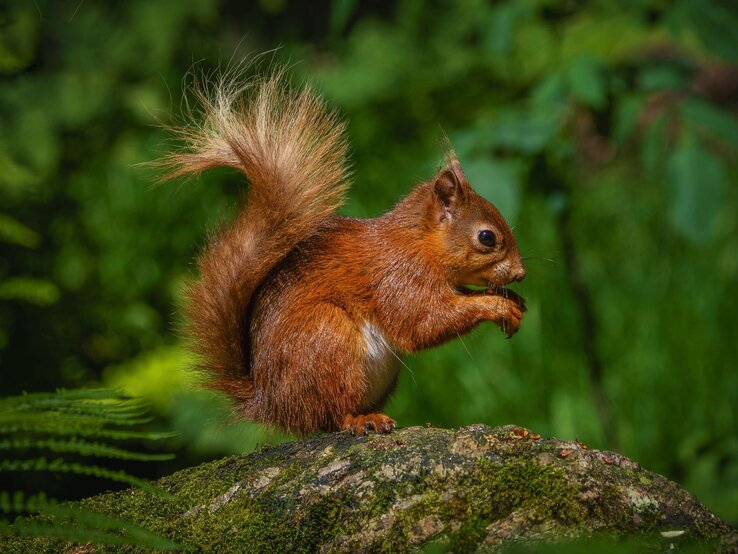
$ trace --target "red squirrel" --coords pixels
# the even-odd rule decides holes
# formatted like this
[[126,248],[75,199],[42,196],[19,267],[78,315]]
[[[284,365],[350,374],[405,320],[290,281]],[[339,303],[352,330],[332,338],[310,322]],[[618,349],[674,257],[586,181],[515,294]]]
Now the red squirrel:
[[[241,86],[220,82],[211,94],[200,94],[203,121],[184,126],[177,132],[186,145],[162,161],[168,172],[165,179],[224,166],[242,171],[251,186],[235,221],[214,236],[198,259],[199,279],[189,285],[186,297],[187,332],[209,385],[234,399],[239,416],[301,434],[345,429],[355,434],[393,431],[396,421],[379,412],[396,386],[402,354],[430,348],[466,333],[485,320],[495,323],[510,338],[518,329],[526,307],[523,298],[501,286],[526,277],[514,235],[496,208],[472,189],[452,149],[445,164],[431,180],[419,184],[388,213],[368,220],[335,215],[348,187],[346,126],[312,89],[286,86],[283,72],[273,76]],[[481,285],[487,290],[472,290],[466,285]]]

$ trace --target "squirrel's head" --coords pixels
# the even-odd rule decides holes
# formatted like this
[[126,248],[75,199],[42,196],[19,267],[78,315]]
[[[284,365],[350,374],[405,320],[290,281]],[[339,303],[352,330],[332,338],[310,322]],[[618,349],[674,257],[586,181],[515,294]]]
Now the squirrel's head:
[[456,285],[502,286],[511,282],[523,280],[526,273],[515,239],[510,228],[494,205],[483,198],[473,190],[456,159],[451,159],[446,167],[439,172],[432,184],[434,225],[439,232],[444,245],[444,263],[449,270]]

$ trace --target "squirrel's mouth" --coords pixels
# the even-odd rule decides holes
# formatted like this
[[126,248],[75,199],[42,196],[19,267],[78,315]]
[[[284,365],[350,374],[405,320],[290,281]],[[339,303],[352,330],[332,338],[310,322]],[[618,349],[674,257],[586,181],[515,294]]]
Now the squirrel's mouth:
[[470,285],[457,285],[456,289],[459,294],[466,296],[481,295],[486,294],[486,291],[490,289],[484,286],[476,285],[468,284]]
[[460,294],[468,296],[479,295],[497,295],[509,298],[520,297],[517,293],[512,290],[496,284],[491,283],[486,286],[476,285],[468,284],[470,285],[460,285],[456,287],[457,290]]
[[488,288],[485,291],[486,294],[498,295],[506,298],[515,299],[522,299],[521,296],[511,289],[503,287],[499,285],[494,284],[490,284]]

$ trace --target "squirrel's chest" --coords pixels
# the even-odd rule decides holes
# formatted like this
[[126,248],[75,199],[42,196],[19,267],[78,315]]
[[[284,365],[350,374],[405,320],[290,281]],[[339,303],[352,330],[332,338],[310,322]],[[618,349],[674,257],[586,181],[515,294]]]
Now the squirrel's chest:
[[362,405],[362,409],[379,409],[378,404],[382,403],[391,392],[395,385],[400,365],[400,355],[396,353],[379,328],[372,323],[366,322],[361,329],[365,347],[365,361],[364,366],[366,387]]

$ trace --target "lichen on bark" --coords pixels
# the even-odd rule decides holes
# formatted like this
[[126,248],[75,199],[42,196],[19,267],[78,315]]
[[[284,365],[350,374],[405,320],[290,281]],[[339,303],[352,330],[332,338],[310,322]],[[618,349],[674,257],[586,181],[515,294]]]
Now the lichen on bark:
[[[559,541],[603,535],[610,541],[634,536],[656,550],[696,543],[707,549],[729,551],[737,545],[736,533],[678,485],[619,454],[588,449],[579,442],[542,439],[519,427],[475,425],[457,430],[421,427],[404,428],[389,435],[353,437],[341,432],[267,448],[253,454],[234,456],[187,469],[157,481],[159,486],[173,495],[168,500],[137,489],[110,493],[81,501],[78,505],[128,519],[181,544],[184,551],[247,552],[270,551],[309,552],[394,552],[412,550],[435,542],[442,552],[494,551],[509,545],[537,541]],[[13,539],[6,544],[5,551],[71,552],[74,546],[54,539]],[[114,552],[123,547],[90,544],[85,552]]]

